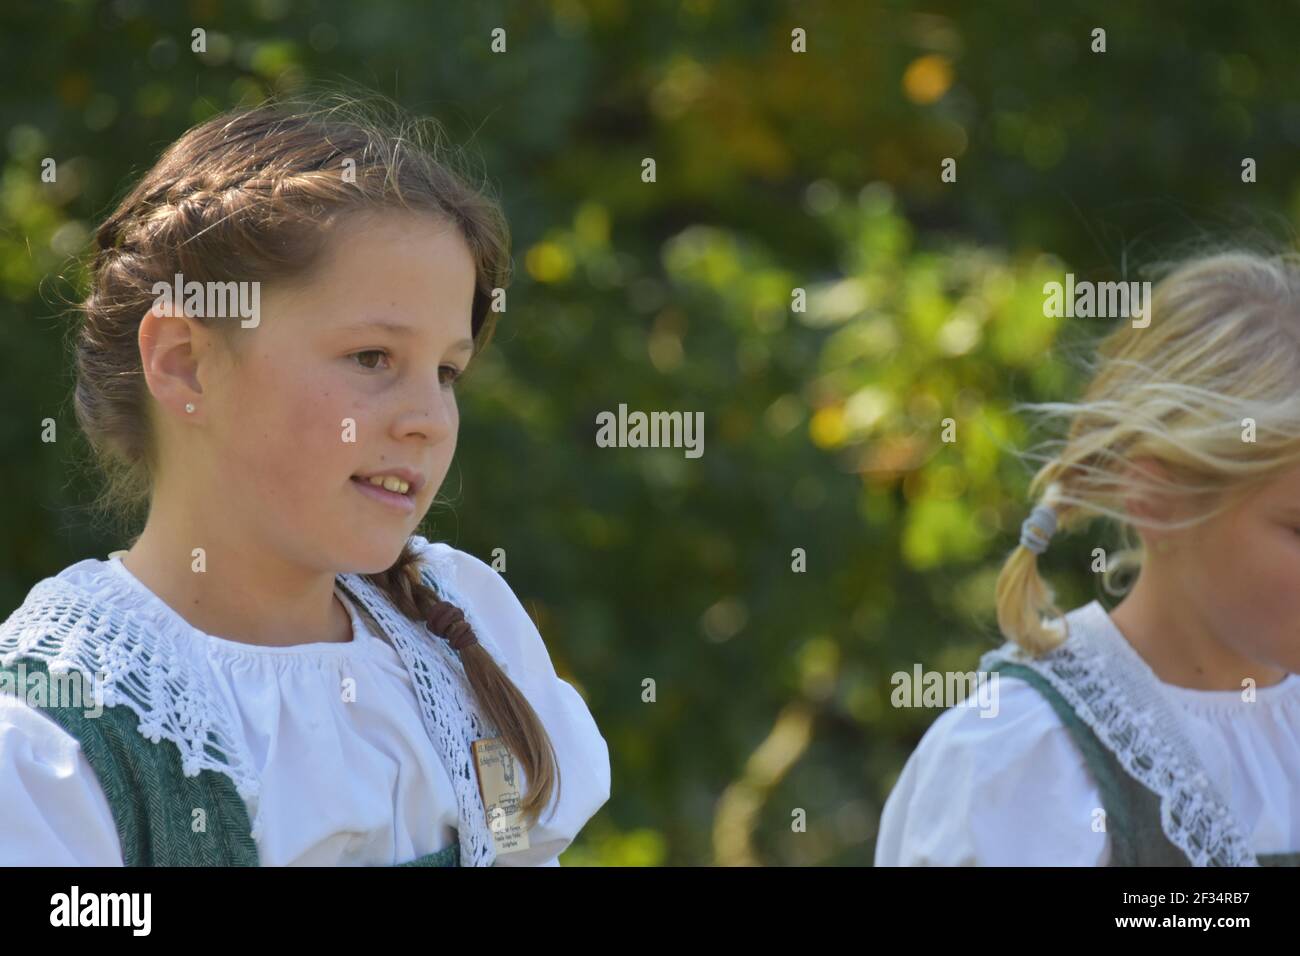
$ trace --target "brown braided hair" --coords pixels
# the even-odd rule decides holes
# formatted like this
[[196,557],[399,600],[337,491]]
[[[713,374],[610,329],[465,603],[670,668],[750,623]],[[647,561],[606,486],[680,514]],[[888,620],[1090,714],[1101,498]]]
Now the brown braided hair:
[[558,765],[550,739],[532,707],[481,644],[461,608],[443,599],[426,585],[420,576],[418,555],[408,540],[394,565],[385,571],[364,577],[377,585],[406,617],[426,623],[432,632],[443,637],[460,656],[474,697],[511,751],[521,763],[530,787],[520,805],[526,822],[530,827],[547,803],[551,789],[559,787]]
[[[76,419],[89,444],[91,461],[107,479],[92,509],[132,527],[146,510],[160,464],[138,344],[139,323],[155,299],[154,285],[181,273],[198,282],[263,281],[304,275],[321,256],[329,229],[345,216],[381,208],[414,210],[454,224],[471,252],[476,271],[471,324],[476,353],[486,347],[494,331],[493,290],[507,286],[510,276],[509,231],[503,212],[484,183],[473,185],[454,163],[461,157],[442,148],[441,129],[431,120],[413,121],[383,99],[334,94],[297,101],[282,100],[220,114],[194,127],[172,144],[101,225],[89,268],[90,290],[78,307],[81,319],[73,347],[76,382],[73,398]],[[558,767],[551,741],[533,708],[474,637],[461,612],[424,584],[409,540],[394,566],[368,576],[406,617],[425,623],[459,652],[474,698],[521,766],[530,786],[520,805],[527,825],[534,824],[558,784]],[[240,337],[226,332],[230,323],[212,322],[233,350]],[[343,175],[347,159],[355,160],[354,178]]]

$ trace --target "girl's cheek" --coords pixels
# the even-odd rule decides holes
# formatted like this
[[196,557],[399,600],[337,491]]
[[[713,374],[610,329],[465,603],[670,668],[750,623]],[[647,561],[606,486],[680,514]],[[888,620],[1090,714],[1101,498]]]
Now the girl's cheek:
[[326,388],[317,392],[306,414],[310,421],[304,425],[310,437],[311,447],[316,448],[327,458],[338,458],[360,443],[363,414],[357,402],[343,395],[339,390]]
[[1197,540],[1198,553],[1196,577],[1200,580],[1193,587],[1192,592],[1214,597],[1211,602],[1235,614],[1249,614],[1252,606],[1257,606],[1260,593],[1257,564],[1261,559],[1259,542],[1243,532],[1241,525],[1233,523],[1229,525],[1219,524]]
[[1231,574],[1238,584],[1246,613],[1258,613],[1261,626],[1277,626],[1269,623],[1293,618],[1300,609],[1300,536],[1294,541],[1274,531],[1253,536],[1250,541],[1242,541],[1237,551],[1226,551],[1219,560],[1225,574]]
[[309,485],[323,476],[312,474],[312,465],[328,467],[328,463],[347,453],[350,435],[359,431],[359,427],[350,427],[346,419],[357,417],[340,400],[340,392],[335,388],[316,385],[294,394],[268,419],[262,436],[263,450],[268,461],[276,462],[275,469],[288,484]]

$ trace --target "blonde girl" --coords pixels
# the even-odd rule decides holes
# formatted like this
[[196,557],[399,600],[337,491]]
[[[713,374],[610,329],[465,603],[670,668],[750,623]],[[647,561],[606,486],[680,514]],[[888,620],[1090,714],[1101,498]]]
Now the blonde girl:
[[[537,629],[501,575],[475,556],[415,534],[452,462],[459,422],[455,384],[493,335],[493,294],[509,280],[509,235],[499,205],[458,171],[429,127],[340,102],[315,108],[270,104],[213,117],[175,141],[100,227],[75,352],[75,417],[108,473],[107,502],[126,512],[148,509],[143,529],[124,552],[83,560],[38,583],[0,630],[0,685],[24,692],[0,695],[0,863],[47,865],[552,865],[610,793],[608,749],[583,700],[556,672]],[[72,676],[95,702],[53,692]]]
[[[1034,406],[1068,422],[1068,438],[1032,479],[1030,494],[1037,502],[996,584],[997,620],[1007,642],[981,659],[981,670],[998,674],[999,707],[993,718],[967,707],[952,708],[937,719],[912,754],[884,807],[876,851],[879,865],[1295,865],[1300,856],[1300,550],[1300,268],[1296,256],[1227,251],[1200,255],[1175,267],[1155,288],[1149,328],[1125,324],[1106,337],[1082,401]],[[1095,600],[1062,615],[1037,563],[1053,532],[1084,530],[1097,516],[1119,522],[1128,549],[1108,559],[1103,583],[1112,594],[1116,575],[1138,569],[1135,583],[1114,610]]]

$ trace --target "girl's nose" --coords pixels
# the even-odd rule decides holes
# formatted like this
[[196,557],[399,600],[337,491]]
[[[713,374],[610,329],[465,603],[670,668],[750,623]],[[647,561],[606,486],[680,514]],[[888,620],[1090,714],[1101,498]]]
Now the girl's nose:
[[457,420],[454,396],[440,386],[431,397],[428,392],[421,393],[408,409],[395,420],[394,427],[397,438],[402,439],[414,435],[435,443],[444,439],[455,432]]

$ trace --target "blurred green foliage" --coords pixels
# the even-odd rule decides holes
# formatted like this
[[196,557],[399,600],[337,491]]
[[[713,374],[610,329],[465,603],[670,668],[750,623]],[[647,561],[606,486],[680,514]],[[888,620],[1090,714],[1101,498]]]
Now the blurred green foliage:
[[[2,355],[0,607],[8,614],[37,579],[122,543],[86,521],[94,480],[73,462],[67,306],[84,291],[76,260],[115,200],[187,126],[231,105],[323,80],[360,83],[441,120],[498,184],[515,235],[516,277],[496,340],[463,384],[460,452],[426,532],[480,556],[505,548],[509,582],[536,620],[560,672],[584,693],[612,749],[613,797],[564,858],[565,864],[869,863],[882,799],[933,713],[891,709],[889,674],[912,667],[968,669],[998,638],[992,618],[993,580],[1028,508],[1022,452],[1035,438],[1013,403],[1074,398],[1080,383],[1068,355],[1105,331],[1106,320],[1044,319],[1041,286],[1069,269],[1097,280],[1120,278],[1178,241],[1287,232],[1300,217],[1297,9],[1209,2],[1187,13],[1067,2],[1038,10],[1012,4],[583,1],[460,3],[80,0],[3,7],[0,112],[0,351]],[[705,412],[705,455],[688,461],[678,449],[598,449],[594,416],[618,408]],[[1098,594],[1086,560],[1095,541],[1064,539],[1042,561],[1066,607]],[[957,158],[958,182],[940,183],[941,158]],[[1090,53],[1090,30],[1107,29],[1108,52]],[[1258,161],[1258,183],[1241,183],[1242,157]],[[59,442],[40,442],[44,418],[56,419]],[[490,52],[493,28],[506,28],[507,52]],[[790,52],[794,28],[807,31],[807,54]],[[192,29],[206,29],[207,52],[191,53]],[[57,182],[40,181],[43,158],[57,160]],[[657,182],[641,181],[642,158],[656,159]],[[807,552],[807,572],[791,571],[794,548]],[[642,702],[644,679],[656,681],[657,702]],[[792,310],[793,289],[806,290],[807,311]],[[940,440],[945,418],[955,423],[956,442]]]

